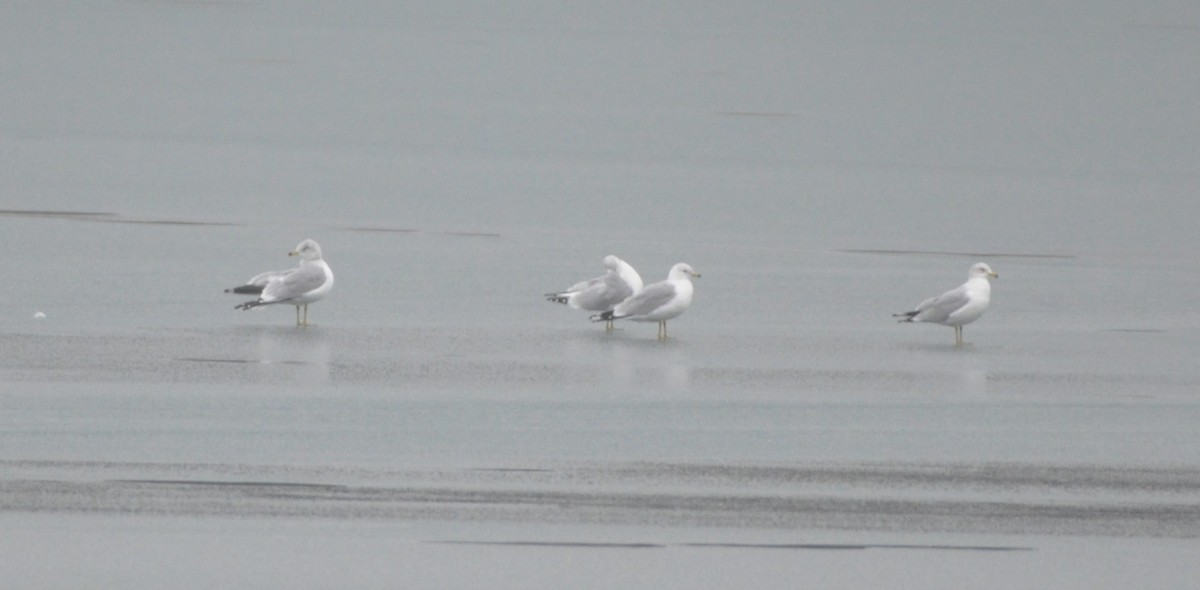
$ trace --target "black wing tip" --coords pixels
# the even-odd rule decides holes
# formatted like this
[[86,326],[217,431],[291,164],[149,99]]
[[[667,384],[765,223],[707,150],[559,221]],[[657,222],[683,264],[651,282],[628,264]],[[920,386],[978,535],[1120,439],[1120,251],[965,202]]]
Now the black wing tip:
[[545,294],[546,300],[552,302],[563,304],[568,304],[568,297],[559,294]]
[[225,289],[224,293],[245,294],[250,294],[257,295],[262,293],[264,288],[259,286],[249,285],[245,285],[232,288]]
[[906,313],[895,314],[891,317],[898,318],[902,318],[897,321],[901,323],[909,322],[909,323],[913,322],[915,317],[919,312],[917,311],[904,312]]
[[621,319],[618,317],[614,317],[614,312],[610,310],[611,311],[606,311],[599,314],[592,315],[589,319],[593,322],[611,321],[617,319]]
[[234,307],[234,309],[247,310],[267,304],[261,301],[255,300],[256,301],[251,301],[240,304]]

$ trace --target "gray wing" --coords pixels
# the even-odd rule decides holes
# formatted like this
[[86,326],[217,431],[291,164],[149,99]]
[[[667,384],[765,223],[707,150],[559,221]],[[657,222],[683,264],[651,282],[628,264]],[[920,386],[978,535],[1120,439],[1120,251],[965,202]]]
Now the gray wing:
[[676,292],[675,285],[666,282],[649,285],[637,294],[623,302],[614,309],[614,315],[620,317],[643,315],[651,313],[674,299]]
[[290,269],[283,271],[268,271],[255,276],[248,280],[245,284],[233,288],[225,289],[226,293],[257,295],[261,295],[266,287],[272,282],[281,280],[288,275],[294,272],[297,269]]
[[584,281],[579,282],[562,292],[562,294],[569,294],[584,291],[603,282],[606,277],[604,276],[600,276]]
[[920,304],[916,309],[917,313],[913,319],[917,321],[939,323],[948,320],[950,315],[964,306],[969,302],[966,286],[962,285],[937,297],[928,299]]
[[270,281],[264,289],[261,298],[267,302],[285,301],[309,292],[321,286],[326,281],[324,271],[320,266],[312,265],[303,267],[290,271],[280,279]]
[[272,281],[281,279],[290,274],[294,273],[297,269],[289,269],[282,271],[269,271],[256,275],[246,282],[245,286],[265,287]]
[[616,273],[610,273],[595,280],[596,282],[578,294],[575,299],[576,304],[583,309],[594,311],[606,311],[612,309],[633,294],[632,288]]

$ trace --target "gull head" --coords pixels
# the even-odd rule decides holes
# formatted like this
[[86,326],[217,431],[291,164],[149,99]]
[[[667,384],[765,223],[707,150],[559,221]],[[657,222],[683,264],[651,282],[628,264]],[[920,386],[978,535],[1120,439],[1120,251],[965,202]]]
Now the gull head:
[[611,254],[604,257],[603,262],[603,266],[608,270],[616,272],[618,271],[620,267],[621,259],[614,255]]
[[313,239],[307,239],[298,244],[293,251],[289,252],[288,256],[300,256],[303,260],[314,261],[323,259],[320,247]]
[[673,266],[670,271],[668,277],[669,280],[680,280],[688,277],[695,278],[699,278],[702,276],[697,272],[688,264],[680,262]]
[[981,277],[987,279],[994,278],[998,278],[999,275],[995,272],[985,263],[980,262],[972,266],[969,272],[969,278]]

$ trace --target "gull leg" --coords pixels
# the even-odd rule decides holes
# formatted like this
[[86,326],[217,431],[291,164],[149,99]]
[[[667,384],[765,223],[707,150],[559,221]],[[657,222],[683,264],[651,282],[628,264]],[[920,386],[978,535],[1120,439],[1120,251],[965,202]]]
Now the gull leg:
[[306,303],[304,306],[304,316],[303,323],[304,327],[309,325],[307,318],[308,306]]
[[661,341],[667,339],[666,324],[666,320],[661,320],[663,321],[659,321],[659,330],[658,337]]
[[956,346],[963,346],[963,339],[962,326],[955,326]]
[[606,332],[612,332],[614,329],[614,324],[613,320],[608,320],[606,323]]

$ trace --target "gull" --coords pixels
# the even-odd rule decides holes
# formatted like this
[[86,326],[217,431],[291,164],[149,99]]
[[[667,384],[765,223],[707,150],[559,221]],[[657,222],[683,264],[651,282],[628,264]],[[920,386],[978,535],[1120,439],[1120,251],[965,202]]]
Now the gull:
[[666,280],[646,286],[641,291],[615,306],[612,310],[591,316],[593,322],[626,319],[642,322],[659,322],[658,339],[663,340],[667,339],[666,322],[682,314],[690,306],[694,289],[690,278],[698,278],[702,276],[686,263],[678,263],[672,267]]
[[[603,312],[611,310],[618,304],[642,290],[643,280],[634,268],[616,255],[607,255],[602,262],[606,270],[604,275],[580,282],[563,291],[545,294],[548,301],[565,304],[574,309]],[[606,323],[606,331],[613,330],[613,324],[611,320]]]
[[899,322],[925,322],[955,327],[956,346],[963,346],[963,326],[980,318],[989,307],[991,287],[990,279],[999,277],[986,263],[979,262],[970,268],[967,282],[939,296],[928,299],[919,304],[914,310],[892,316],[900,318]]
[[[314,240],[306,239],[287,255],[300,257],[300,263],[297,268],[281,271],[268,271],[255,276],[244,285],[224,290],[228,293],[258,295],[258,299],[238,305],[235,309],[247,310],[271,304],[290,304],[296,306],[297,326],[308,326],[307,313],[309,303],[319,300],[329,293],[334,283],[333,272],[323,259],[320,247]],[[301,307],[305,308],[301,321]]]

